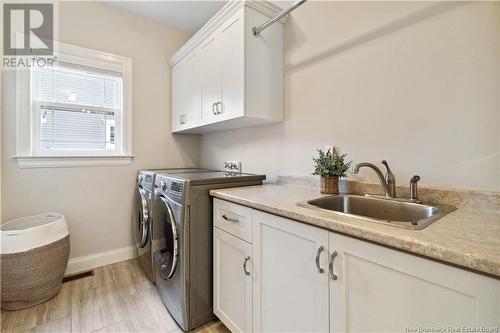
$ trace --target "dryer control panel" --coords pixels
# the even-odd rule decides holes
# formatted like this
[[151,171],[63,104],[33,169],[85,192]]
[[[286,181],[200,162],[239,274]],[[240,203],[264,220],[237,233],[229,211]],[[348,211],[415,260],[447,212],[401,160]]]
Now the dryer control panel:
[[168,190],[169,195],[174,196],[178,198],[182,199],[183,194],[184,190],[184,182],[177,181],[173,180],[171,180],[169,186],[170,184],[169,192]]
[[173,178],[165,176],[158,174],[155,180],[155,186],[157,195],[162,195],[167,198],[171,199],[173,201],[182,205],[184,200],[186,181]]
[[137,184],[143,188],[149,191],[152,191],[154,178],[154,173],[150,171],[140,170],[138,173],[137,180]]

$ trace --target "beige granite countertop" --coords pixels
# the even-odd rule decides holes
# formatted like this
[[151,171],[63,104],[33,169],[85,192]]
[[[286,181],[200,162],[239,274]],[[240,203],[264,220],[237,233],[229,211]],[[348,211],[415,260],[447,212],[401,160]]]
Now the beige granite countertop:
[[215,197],[270,213],[377,243],[481,272],[500,278],[500,211],[471,208],[459,208],[453,212],[421,230],[408,230],[372,222],[331,212],[326,212],[297,206],[297,202],[317,198],[322,196],[316,189],[286,185],[278,185],[270,184],[264,185],[216,190],[211,190],[210,194]]

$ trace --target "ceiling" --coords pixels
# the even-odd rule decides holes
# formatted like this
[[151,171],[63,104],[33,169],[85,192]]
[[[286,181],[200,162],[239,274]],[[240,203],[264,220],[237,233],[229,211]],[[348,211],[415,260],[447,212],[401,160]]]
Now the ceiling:
[[225,5],[226,1],[185,1],[105,1],[109,5],[159,21],[172,26],[181,30],[193,33],[197,31],[219,10]]

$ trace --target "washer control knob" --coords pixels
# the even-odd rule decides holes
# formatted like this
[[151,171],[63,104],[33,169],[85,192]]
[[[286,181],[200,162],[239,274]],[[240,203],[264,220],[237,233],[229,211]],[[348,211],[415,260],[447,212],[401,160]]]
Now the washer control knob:
[[137,178],[137,182],[140,183],[141,183],[143,178],[141,174],[139,174]]
[[160,187],[164,192],[167,188],[167,186],[166,181],[162,180],[161,182],[160,180]]

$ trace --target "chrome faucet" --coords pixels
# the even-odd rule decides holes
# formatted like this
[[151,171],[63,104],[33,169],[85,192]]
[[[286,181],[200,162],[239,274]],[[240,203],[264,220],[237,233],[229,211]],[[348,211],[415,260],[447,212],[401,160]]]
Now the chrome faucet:
[[[413,176],[410,180],[410,195],[408,199],[402,198],[396,198],[396,183],[395,178],[386,160],[382,160],[381,162],[386,168],[386,172],[385,177],[379,168],[373,164],[367,162],[363,162],[355,165],[352,171],[354,174],[358,174],[360,167],[368,167],[375,171],[379,179],[381,185],[384,191],[385,197],[392,200],[401,201],[405,201],[417,203],[421,202],[418,197],[417,188],[417,184],[420,179],[418,175]],[[366,194],[365,195],[372,196],[374,195]]]
[[382,160],[381,162],[386,168],[386,172],[385,177],[382,172],[378,167],[371,163],[365,162],[360,163],[355,165],[352,172],[356,175],[361,167],[368,167],[375,171],[379,179],[381,185],[384,191],[385,196],[391,198],[396,198],[396,183],[395,178],[386,160]]

